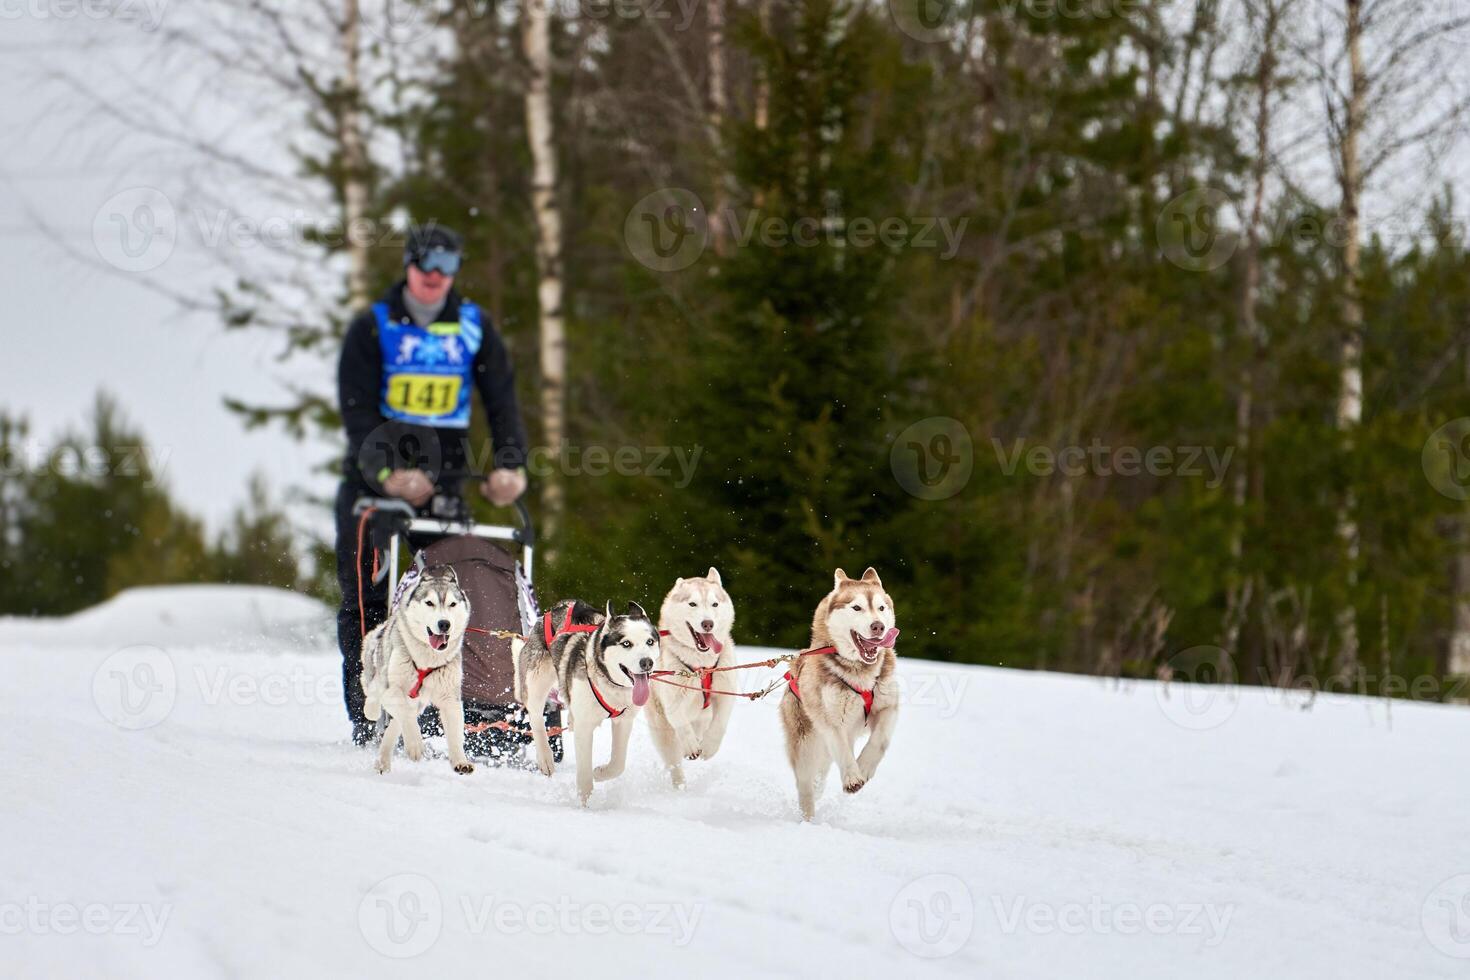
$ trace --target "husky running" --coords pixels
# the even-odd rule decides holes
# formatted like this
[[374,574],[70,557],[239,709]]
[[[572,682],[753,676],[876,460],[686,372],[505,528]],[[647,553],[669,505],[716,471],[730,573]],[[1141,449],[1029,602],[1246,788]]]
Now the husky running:
[[391,718],[380,744],[377,769],[386,774],[401,734],[408,757],[416,762],[423,757],[424,742],[417,715],[430,703],[438,708],[445,729],[450,761],[455,771],[464,774],[474,772],[464,750],[464,712],[461,693],[463,640],[471,608],[452,567],[441,565],[426,568],[394,607],[387,620],[369,633],[363,642],[363,670],[361,681],[365,696],[364,711],[367,718],[376,722],[385,707]]
[[[676,788],[685,786],[682,760],[713,759],[722,744],[729,722],[734,699],[714,692],[736,690],[727,679],[730,673],[718,673],[695,680],[681,679],[678,684],[659,684],[654,687],[647,717],[653,740]],[[735,614],[733,604],[716,569],[712,566],[705,577],[679,578],[663,600],[659,621],[665,668],[688,670],[730,665],[735,662],[735,646],[731,633]]]
[[[560,689],[574,733],[578,795],[584,806],[591,797],[594,782],[618,777],[625,768],[628,742],[638,710],[649,701],[651,673],[656,669],[660,652],[658,630],[640,605],[630,602],[626,613],[614,616],[610,602],[601,613],[584,602],[569,600],[557,603],[525,640],[512,640],[516,699],[527,707],[539,769],[548,776],[554,772],[554,761],[546,730],[543,707],[552,688]],[[603,722],[612,721],[613,745],[608,764],[593,769],[593,736]]]
[[[835,761],[846,793],[856,793],[873,777],[890,743],[898,715],[899,693],[895,676],[897,631],[893,604],[874,569],[869,567],[860,579],[850,579],[841,568],[835,570],[833,590],[819,604],[814,615],[810,648],[831,651],[801,657],[787,674],[788,687],[780,706],[788,758],[795,776],[801,819],[812,820],[816,800]],[[854,756],[854,743],[865,729],[869,735],[860,755]]]

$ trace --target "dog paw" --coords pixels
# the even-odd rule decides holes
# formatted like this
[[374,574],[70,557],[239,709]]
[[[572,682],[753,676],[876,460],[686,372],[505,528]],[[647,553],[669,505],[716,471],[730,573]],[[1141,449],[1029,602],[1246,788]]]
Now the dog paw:
[[537,766],[539,771],[544,775],[548,777],[553,776],[555,769],[554,760],[549,757],[542,759],[538,759]]
[[844,792],[851,794],[856,793],[863,788],[867,780],[859,776],[854,779],[844,779]]
[[596,767],[593,771],[593,776],[594,780],[599,781],[615,778],[621,774],[621,769],[614,769],[609,765]]
[[386,774],[390,772],[391,767],[390,763],[384,762],[375,763],[375,770],[381,774]]
[[458,763],[453,766],[455,772],[459,774],[470,774],[474,772],[475,767],[470,762],[464,762],[462,763]]
[[422,745],[417,746],[405,746],[405,754],[410,761],[418,762],[422,760],[424,756],[424,749]]
[[686,759],[690,761],[696,761],[702,758],[702,750],[697,748],[686,754]]

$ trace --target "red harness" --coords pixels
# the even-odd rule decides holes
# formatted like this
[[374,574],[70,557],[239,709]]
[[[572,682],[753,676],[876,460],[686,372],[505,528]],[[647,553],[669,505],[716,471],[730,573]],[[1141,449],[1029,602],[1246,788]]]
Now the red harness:
[[[710,708],[712,700],[712,693],[713,674],[706,668],[692,668],[681,660],[678,661],[686,668],[700,673],[700,683],[703,694],[703,709]],[[670,635],[670,631],[661,629],[657,632],[660,637],[666,637]]]
[[[573,607],[568,606],[564,623],[558,628],[553,628],[551,615],[549,611],[543,617],[544,637],[549,648],[556,637],[569,633],[594,633],[599,628],[599,624],[572,625]],[[618,718],[627,709],[613,709],[594,685],[589,672],[588,682],[594,696],[609,718]]]
[[422,685],[427,676],[440,668],[417,669],[417,678],[407,695],[411,699],[417,699],[419,695]]
[[[861,689],[855,687],[843,679],[839,678],[848,688],[861,697],[863,704],[865,721],[870,718],[874,697],[874,691]],[[801,697],[796,676],[793,672],[787,671],[784,676],[793,695],[800,701]],[[835,647],[826,647],[811,651],[808,651],[808,655],[823,655],[837,652]]]
[[560,628],[553,629],[551,614],[548,610],[543,616],[545,642],[549,647],[557,636],[568,633],[592,633],[598,629],[598,624],[572,625],[573,607],[569,606],[567,610],[565,621]]
[[615,709],[610,706],[600,693],[593,682],[589,673],[587,680],[594,696],[603,709],[607,714],[609,718],[615,719],[622,715],[626,709]]

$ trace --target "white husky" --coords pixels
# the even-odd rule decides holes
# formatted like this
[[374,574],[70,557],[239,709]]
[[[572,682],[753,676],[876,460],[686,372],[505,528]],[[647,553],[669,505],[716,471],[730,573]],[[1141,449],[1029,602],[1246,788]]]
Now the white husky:
[[[899,708],[895,647],[898,635],[892,598],[885,592],[877,571],[869,566],[860,579],[851,579],[841,568],[835,569],[833,590],[816,607],[810,641],[811,655],[802,657],[786,676],[789,685],[780,706],[788,756],[795,778],[801,819],[812,820],[817,798],[835,761],[845,792],[856,793],[872,780],[892,740]],[[854,745],[865,731],[868,737],[859,755],[854,755]]]
[[424,743],[417,716],[429,703],[437,707],[445,729],[451,765],[458,774],[474,772],[464,750],[464,712],[461,692],[463,639],[470,615],[470,605],[451,566],[443,565],[426,568],[406,596],[399,601],[385,622],[368,634],[364,641],[364,666],[361,681],[365,694],[364,712],[369,720],[377,720],[385,707],[391,719],[380,745],[377,769],[385,774],[390,768],[392,755],[401,735],[407,756],[415,762],[422,758]]
[[[714,758],[727,731],[734,698],[713,693],[734,690],[729,671],[694,680],[681,678],[654,685],[648,719],[653,740],[677,788],[686,784],[681,761]],[[665,668],[687,670],[727,666],[735,662],[735,645],[731,634],[735,610],[718,571],[712,566],[705,577],[679,578],[662,603],[659,622]]]

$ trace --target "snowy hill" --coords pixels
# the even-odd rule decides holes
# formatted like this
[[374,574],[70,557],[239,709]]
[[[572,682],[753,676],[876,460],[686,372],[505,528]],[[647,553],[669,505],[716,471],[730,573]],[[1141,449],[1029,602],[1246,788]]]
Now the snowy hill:
[[442,758],[398,764],[384,777],[344,737],[337,660],[322,607],[269,589],[142,589],[64,621],[0,621],[0,711],[7,743],[0,811],[0,947],[8,976],[381,976],[592,971],[604,977],[687,975],[1062,977],[1463,977],[1470,973],[1470,848],[1464,843],[1470,710],[1323,697],[1310,707],[1271,693],[1111,685],[1086,678],[903,662],[906,703],[893,748],[872,784],[849,798],[829,784],[814,825],[798,824],[772,699],[736,706],[730,735],[716,760],[688,765],[689,789],[671,790],[640,724],[625,777],[598,787],[589,810],[575,806],[570,761],[553,777],[486,769],[456,777]]

